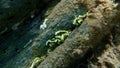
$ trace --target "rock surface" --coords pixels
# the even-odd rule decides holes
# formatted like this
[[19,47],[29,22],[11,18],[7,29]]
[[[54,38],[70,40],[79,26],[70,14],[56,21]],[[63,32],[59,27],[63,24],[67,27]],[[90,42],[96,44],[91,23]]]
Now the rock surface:
[[[96,10],[100,10],[100,12],[102,12],[104,7],[101,6],[107,6],[104,11],[108,12],[112,8],[116,6],[111,4],[113,4],[113,1],[109,0],[58,0],[54,1],[48,0],[42,0],[44,1],[36,0],[33,1],[29,0],[0,0],[0,67],[3,68],[29,68],[32,64],[35,57],[37,57],[44,56],[46,53],[48,57],[40,64],[41,63],[36,63],[37,66],[33,66],[33,67],[44,68],[50,68],[48,64],[47,66],[43,65],[43,64],[51,62],[50,64],[54,63],[54,62],[51,61],[56,61],[54,68],[61,66],[60,68],[65,65],[67,65],[64,67],[73,68],[119,68],[120,58],[120,42],[120,35],[119,31],[120,27],[119,23],[120,17],[120,12],[117,13],[119,14],[114,14],[114,10],[117,11],[115,10],[120,10],[119,5],[120,7],[119,3],[112,12],[102,18],[100,16],[100,15],[104,15],[108,13],[103,12],[103,14],[96,13],[97,11],[92,8],[103,7]],[[85,39],[78,38],[82,33],[86,35],[86,33],[85,33],[86,29],[83,28],[89,28],[82,25],[83,27],[78,26],[80,27],[79,28],[72,25],[73,20],[76,16],[81,15],[87,12],[90,9],[90,13],[94,15],[89,15],[90,19],[83,23],[85,25],[86,22],[88,22],[87,25],[93,25],[90,23],[97,22],[93,24],[98,27],[101,20],[103,25],[106,25],[109,21],[110,25],[110,26],[109,31],[102,29],[100,29],[104,31],[92,31],[92,27],[89,32],[92,32],[91,36],[92,36],[89,41],[92,46],[94,46],[93,48],[87,49],[86,48],[84,52],[80,52],[85,49],[80,49],[76,47],[72,46],[70,46],[74,48],[70,51],[74,50],[74,52],[70,52],[68,46],[73,45],[77,45],[77,44],[74,39],[77,38],[78,42],[84,41],[84,45],[87,44],[84,40]],[[56,50],[51,53],[47,54],[47,53],[46,41],[49,40],[54,37],[54,33],[60,30],[69,30],[73,31],[72,33],[63,44],[56,48]],[[45,19],[49,19],[46,22],[47,27],[44,29],[40,29],[40,25],[43,24],[43,23]],[[61,54],[64,53],[65,55],[69,55],[68,60],[64,59],[64,57],[68,57]],[[61,62],[59,59],[62,60],[67,60],[65,61],[63,61],[67,64],[58,63]],[[113,38],[109,37],[109,32],[113,33],[112,34]],[[58,52],[60,51],[58,51],[62,46],[63,52]],[[110,18],[111,20],[108,18],[113,16],[111,15],[115,15],[115,18]],[[105,28],[109,27],[109,26],[105,27],[101,26],[98,28]],[[111,24],[112,26],[114,25],[115,27],[111,29]],[[65,48],[63,46],[63,45],[69,45]],[[120,2],[117,0],[114,1],[118,3]],[[96,18],[101,18],[101,19],[96,20]],[[84,31],[77,31],[83,29]],[[65,53],[64,49],[67,51]],[[70,55],[71,53],[75,55]],[[73,63],[68,63],[66,62],[71,62]],[[101,32],[102,33],[97,33],[97,32]],[[103,23],[104,21],[107,23]],[[71,40],[70,42],[69,44],[69,40]],[[79,55],[77,54],[75,53],[79,53]],[[58,58],[54,57],[57,56]],[[50,59],[52,58],[53,60]],[[72,60],[71,57],[72,56]]]

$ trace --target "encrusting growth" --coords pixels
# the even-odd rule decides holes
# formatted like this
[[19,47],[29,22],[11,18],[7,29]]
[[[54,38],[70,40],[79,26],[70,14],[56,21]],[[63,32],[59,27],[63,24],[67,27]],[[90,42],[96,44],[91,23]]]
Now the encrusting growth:
[[84,19],[88,16],[88,11],[87,13],[83,15],[78,15],[80,16],[76,17],[75,18],[73,21],[73,25],[78,26],[82,23]]
[[66,38],[67,37],[70,35],[71,31],[62,30],[58,30],[60,31],[55,32],[55,37],[50,40],[49,39],[46,43],[46,46],[49,46],[50,50],[49,48],[48,51],[48,52],[52,50],[51,49],[52,49],[56,46],[54,45],[58,45],[62,43]]

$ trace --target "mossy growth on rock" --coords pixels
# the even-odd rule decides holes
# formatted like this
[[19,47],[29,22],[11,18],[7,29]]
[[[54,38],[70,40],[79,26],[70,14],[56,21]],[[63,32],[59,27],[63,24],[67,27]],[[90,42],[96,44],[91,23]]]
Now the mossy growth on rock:
[[76,15],[75,19],[74,19],[72,24],[76,26],[79,26],[84,20],[88,15],[88,11],[86,14],[77,16]]
[[34,58],[31,66],[29,67],[32,68],[36,68],[46,57],[47,56],[42,56],[40,57],[36,57]]
[[48,51],[47,49],[48,52],[51,51],[56,47],[62,43],[63,43],[66,38],[70,35],[71,31],[64,30],[60,30],[56,32],[55,33],[55,37],[54,37],[46,42],[46,46],[48,46]]

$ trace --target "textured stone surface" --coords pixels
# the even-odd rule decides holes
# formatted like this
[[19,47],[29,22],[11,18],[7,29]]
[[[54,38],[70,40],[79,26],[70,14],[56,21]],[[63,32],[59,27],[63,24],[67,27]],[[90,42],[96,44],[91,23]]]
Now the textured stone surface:
[[[69,36],[68,40],[64,41],[66,42],[61,45],[65,45],[67,46],[60,49],[64,52],[60,52],[56,50],[59,49],[58,47],[55,51],[56,51],[55,55],[54,52],[48,54],[52,56],[50,56],[40,65],[47,63],[46,61],[50,61],[51,63],[48,62],[48,66],[47,65],[43,65],[44,68],[49,67],[49,68],[53,66],[51,64],[55,62],[53,65],[60,67],[61,66],[66,67],[68,62],[73,60],[71,59],[78,59],[70,64],[70,65],[74,64],[68,68],[77,68],[82,67],[97,68],[101,65],[107,68],[119,66],[120,55],[119,44],[120,39],[118,37],[120,34],[117,34],[112,42],[116,42],[115,44],[119,46],[113,47],[111,47],[107,49],[104,48],[105,44],[110,45],[111,42],[108,42],[108,38],[107,40],[101,39],[104,41],[100,41],[101,37],[102,39],[102,34],[100,33],[107,33],[107,31],[100,28],[107,28],[99,25],[101,24],[97,23],[101,21],[105,26],[108,23],[107,21],[111,23],[115,22],[119,24],[120,15],[118,14],[112,21],[107,19],[113,14],[111,13],[107,16],[108,15],[104,16],[107,18],[106,21],[107,23],[103,23],[104,19],[97,19],[96,21],[96,18],[101,18],[101,16],[99,15],[104,15],[107,13],[103,14],[96,13],[98,12],[96,11],[95,11],[94,7],[99,6],[94,3],[102,4],[103,3],[110,3],[108,9],[109,7],[113,8],[114,7],[110,5],[113,4],[109,2],[111,0],[102,0],[107,2],[94,2],[97,1],[101,1],[99,0],[61,0],[59,3],[59,0],[55,3],[57,4],[52,4],[52,2],[48,2],[54,6],[52,7],[51,7],[46,4],[43,6],[48,8],[39,7],[42,5],[37,3],[45,3],[49,0],[40,1],[34,0],[34,2],[29,0],[27,0],[33,3],[29,5],[23,2],[28,2],[25,0],[15,0],[11,1],[5,0],[0,0],[0,5],[2,5],[7,2],[11,4],[21,3],[17,5],[19,5],[20,6],[15,6],[16,9],[14,9],[7,11],[6,7],[0,6],[0,28],[1,32],[0,33],[2,34],[0,37],[0,67],[3,68],[29,68],[32,64],[33,59],[37,56],[39,57],[40,56],[45,54],[47,49],[46,44],[45,46],[46,41],[54,37],[54,33],[59,30],[74,30],[75,28],[72,24],[74,18],[77,16],[86,12],[86,7],[88,8],[93,15],[89,16],[91,19],[86,20],[87,24],[95,27],[99,27],[100,29],[105,31],[99,31],[99,29],[93,29],[94,31],[88,27],[84,24],[80,27],[79,28],[77,27],[75,31],[73,31],[71,36]],[[92,42],[89,44],[97,44],[92,48],[94,49],[90,49],[86,52],[85,50],[83,53],[82,49],[72,46],[73,45],[82,44],[78,42],[82,42],[87,43],[87,42],[85,42],[86,37],[84,37],[83,36],[88,36],[87,33],[86,35],[87,30],[92,30],[87,32],[92,32],[94,33],[89,36],[93,37],[86,39],[90,39],[88,42]],[[43,23],[44,19],[49,19],[46,23],[47,27],[43,30],[39,28],[42,23]],[[36,15],[38,10],[36,8],[40,8],[42,9],[38,9],[44,11],[37,13],[40,15],[34,17],[34,11]],[[14,16],[8,20],[9,18],[9,13]],[[83,39],[79,38],[77,38],[81,33]],[[73,49],[72,55],[67,55],[72,53],[68,51]],[[20,13],[17,9],[17,7],[19,7],[21,11]],[[5,4],[8,9],[10,5]],[[112,34],[117,32],[113,30]],[[60,54],[63,53],[69,57]],[[74,47],[70,49],[68,48],[70,48],[69,46]],[[106,61],[103,60],[110,60],[110,62]],[[4,12],[1,10],[3,10],[7,13],[2,13]],[[4,21],[7,24],[3,24]],[[80,58],[84,55],[86,55],[82,58]],[[64,60],[64,57],[66,57],[66,60]],[[100,10],[104,8],[99,8]],[[63,62],[66,63],[66,64],[61,63]],[[23,3],[26,5],[20,5],[23,4]],[[119,25],[117,25],[118,28],[120,25]],[[117,29],[119,32],[119,28]],[[76,37],[77,39],[75,40],[74,40]],[[73,41],[77,41],[77,43],[75,42]],[[38,6],[34,6],[37,5],[38,4]],[[12,4],[11,7],[13,7]],[[15,10],[15,12],[12,11]],[[90,51],[93,50],[93,52]],[[19,23],[20,20],[20,25]],[[8,23],[11,22],[13,23]],[[90,41],[92,40],[93,42]],[[53,59],[48,59],[51,58]],[[61,62],[60,64],[58,63]]]

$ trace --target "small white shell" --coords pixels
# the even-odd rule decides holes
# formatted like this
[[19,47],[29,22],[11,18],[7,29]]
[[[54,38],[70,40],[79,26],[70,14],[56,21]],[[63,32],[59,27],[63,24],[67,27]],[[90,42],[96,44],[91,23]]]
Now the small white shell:
[[43,23],[43,24],[40,25],[40,29],[43,29],[43,31],[46,27],[47,29],[47,27],[46,23],[48,19],[45,19]]

